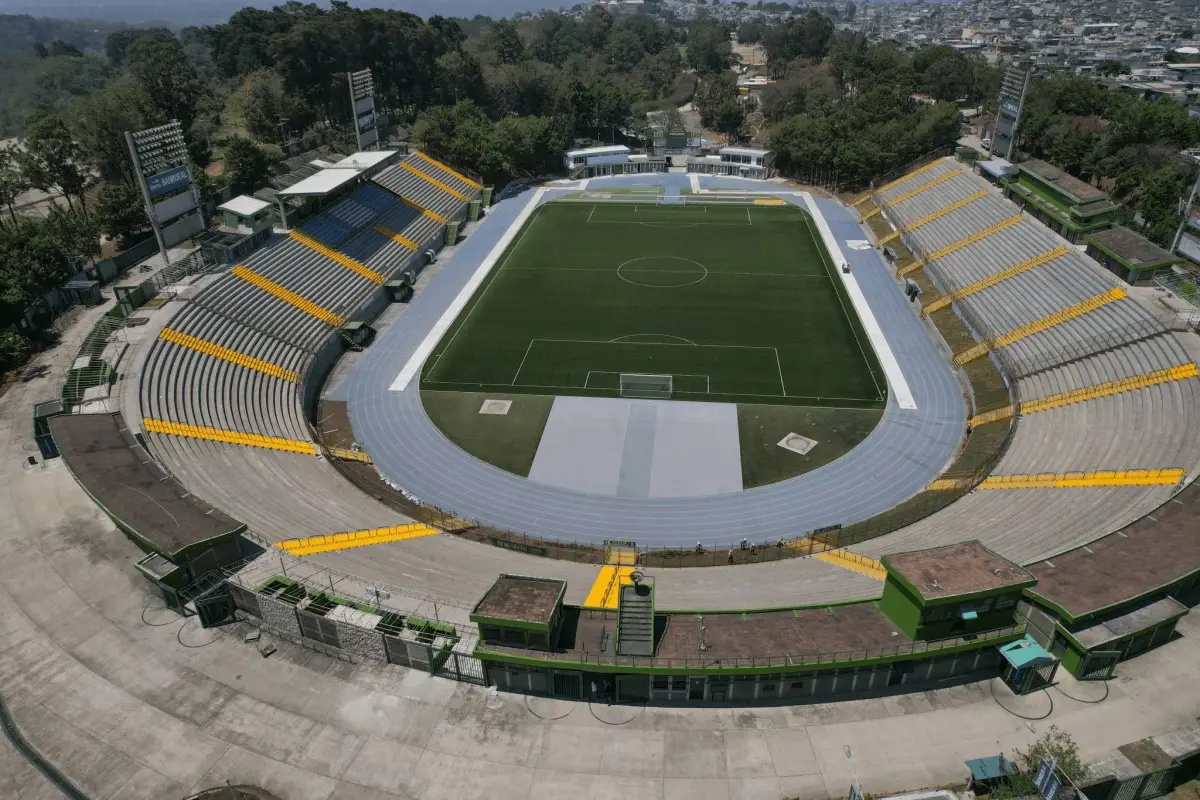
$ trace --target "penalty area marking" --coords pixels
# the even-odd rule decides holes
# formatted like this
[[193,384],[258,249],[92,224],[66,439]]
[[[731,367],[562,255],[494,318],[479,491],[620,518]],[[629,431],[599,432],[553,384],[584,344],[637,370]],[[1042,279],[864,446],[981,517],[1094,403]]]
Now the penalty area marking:
[[[596,340],[568,339],[532,338],[510,385],[515,386],[536,385],[534,384],[518,384],[517,380],[532,348],[537,342],[554,343],[566,343],[607,345],[611,344],[647,347],[683,347],[758,350],[773,352],[778,369],[781,386],[781,393],[777,395],[769,395],[753,394],[759,397],[788,397],[777,346],[709,344],[700,345],[685,340],[678,342],[628,342]],[[610,372],[605,370],[593,369],[587,374]],[[842,400],[860,400],[857,398],[828,398]],[[574,386],[565,388],[586,388],[587,379],[585,376],[585,387]],[[456,383],[443,381],[432,381],[436,383]],[[712,394],[710,381],[708,394]],[[678,375],[687,375],[687,373],[671,373]],[[692,374],[696,377],[701,377],[701,374]],[[740,394],[727,392],[719,394]]]
[[404,391],[420,371],[422,366],[444,334],[450,327],[513,240],[524,227],[529,218],[539,206],[548,189],[539,188],[504,234],[495,245],[415,350],[390,386],[389,391]]

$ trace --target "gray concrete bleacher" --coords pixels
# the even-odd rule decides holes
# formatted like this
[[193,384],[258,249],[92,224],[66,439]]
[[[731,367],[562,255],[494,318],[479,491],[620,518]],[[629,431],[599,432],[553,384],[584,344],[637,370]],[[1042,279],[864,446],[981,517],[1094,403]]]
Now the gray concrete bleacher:
[[451,177],[447,182],[445,173],[435,174],[435,169],[416,154],[411,154],[401,163],[388,168],[372,178],[376,183],[394,193],[409,199],[420,206],[449,219],[463,216],[466,208],[466,202],[407,169],[405,165],[439,181],[471,199],[479,196],[479,191]]
[[405,161],[424,173],[433,177],[456,191],[469,197],[479,194],[479,187],[475,182],[466,180],[461,174],[456,174],[435,160],[423,156],[415,151]]
[[[362,495],[317,456],[152,433],[147,435],[157,455],[192,491],[274,539],[398,524],[400,515]],[[149,351],[140,390],[142,415],[159,420],[302,441],[310,439],[304,413],[301,381],[288,380],[160,338]],[[171,329],[303,375],[336,333],[327,322],[231,273],[217,279],[177,313],[166,326]],[[374,230],[376,223],[428,247],[440,237],[442,224],[375,184],[366,184],[304,224],[300,231],[390,277],[416,253]],[[348,320],[381,290],[376,283],[293,238],[283,238],[248,258],[243,267]]]
[[[1200,381],[1192,380],[1168,382],[1022,416],[1010,445],[993,474],[1001,475],[1176,468],[1194,470],[1200,456]],[[1174,486],[976,491],[946,509],[903,530],[852,548],[871,557],[960,541],[966,531],[1005,556],[1026,563],[1046,558],[1095,540],[1144,515],[1171,496]],[[1068,247],[1068,253],[959,300],[993,335],[1005,333],[1117,287],[1121,283],[1047,229],[1028,218],[925,265],[924,270],[943,292],[964,288],[1057,247]],[[1017,381],[1021,399],[1031,400],[1138,376],[1190,362],[1189,354],[1173,333],[1161,330],[1138,304],[1121,299],[1005,347],[1005,359],[1025,376]],[[906,241],[928,254],[1020,213],[997,192],[988,195],[904,234]],[[893,225],[906,226],[989,186],[966,171],[885,209]],[[880,194],[885,202],[950,171],[957,165],[949,160]]]

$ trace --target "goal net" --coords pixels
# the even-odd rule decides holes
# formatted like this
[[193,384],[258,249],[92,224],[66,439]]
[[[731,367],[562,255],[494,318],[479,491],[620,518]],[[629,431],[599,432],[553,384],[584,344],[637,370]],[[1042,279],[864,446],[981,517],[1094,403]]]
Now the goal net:
[[673,375],[622,373],[620,377],[620,397],[651,399],[668,399],[672,396],[673,386]]

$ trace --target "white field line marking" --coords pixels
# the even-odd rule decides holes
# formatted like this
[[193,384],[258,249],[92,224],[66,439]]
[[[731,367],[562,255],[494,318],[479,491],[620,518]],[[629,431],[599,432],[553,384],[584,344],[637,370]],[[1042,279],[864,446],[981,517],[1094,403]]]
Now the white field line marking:
[[783,397],[787,397],[786,385],[782,371],[780,359],[777,347],[771,349],[773,349],[775,353],[775,358],[780,379]]
[[775,347],[769,346],[738,345],[724,344],[699,344],[679,342],[619,342],[599,340],[560,339],[554,338],[534,338],[533,342],[601,344],[609,344],[643,346],[695,347],[706,348],[752,349],[777,351]]
[[592,216],[593,216],[596,209],[596,205],[593,205],[593,207],[589,215],[587,222],[590,223],[592,220]]
[[750,208],[747,204],[745,207],[748,222],[748,226],[752,226],[752,221],[750,213]]
[[807,207],[816,223],[826,247],[835,259],[835,272],[842,281],[879,360],[900,408],[908,410],[916,409],[917,405],[893,351],[853,274],[842,273],[841,267],[846,261],[843,251],[810,193],[804,192],[802,196]]
[[[508,384],[495,384],[465,381],[439,381],[431,380],[426,384],[431,387],[442,386],[470,386],[493,391],[501,391],[512,386]],[[879,401],[877,397],[868,398],[797,395],[787,395],[788,399],[824,401],[841,401],[861,403],[874,403]],[[738,392],[708,392],[714,396],[777,398],[783,396],[776,394],[762,394]],[[579,385],[543,384],[520,384],[520,388],[579,389]],[[861,406],[823,406],[830,408],[861,409]],[[704,394],[704,393],[676,390],[676,394]]]
[[480,264],[474,273],[418,346],[390,386],[390,391],[404,391],[420,369],[433,350],[510,244],[537,208],[548,189],[539,188],[520,213],[517,218]]
[[[869,367],[869,360],[865,353],[865,349],[850,317],[850,310],[846,308],[845,302],[839,293],[837,299],[844,316],[851,325],[852,334],[864,360],[864,364]],[[883,396],[883,391],[879,385],[877,378],[873,370],[869,369],[873,384],[876,388],[878,395]],[[820,256],[823,267],[828,271],[832,268],[828,263],[823,250],[820,254]],[[806,227],[812,235],[812,221],[811,216],[805,219]],[[833,271],[838,271],[835,267]]]
[[524,364],[533,345],[533,340],[531,340],[528,346],[511,383],[512,385],[516,385],[517,378]]
[[[762,272],[710,271],[710,276],[722,276],[784,278],[807,279],[826,281],[834,280],[827,274],[818,275],[808,274],[774,273]],[[616,272],[609,268],[538,267],[505,266],[504,269],[508,271],[540,271],[555,272],[572,271],[595,272]],[[642,269],[629,269],[626,271],[639,272],[689,272],[685,270],[661,270],[649,268]]]
[[[671,377],[704,377],[706,380],[706,388],[704,392],[694,392],[688,391],[687,394],[711,394],[711,377],[706,374],[682,373],[669,373]],[[618,371],[596,370],[589,370],[585,379],[584,389],[588,389],[591,375],[594,374],[613,374],[618,375],[631,373],[623,373]],[[682,392],[686,390],[676,390],[672,389],[673,392],[677,391]]]

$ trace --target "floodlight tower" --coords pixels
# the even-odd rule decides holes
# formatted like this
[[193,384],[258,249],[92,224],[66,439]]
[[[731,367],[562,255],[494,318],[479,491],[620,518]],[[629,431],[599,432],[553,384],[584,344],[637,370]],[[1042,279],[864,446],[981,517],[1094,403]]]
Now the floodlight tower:
[[377,146],[379,136],[377,126],[374,96],[375,91],[371,69],[366,69],[356,72],[348,72],[347,76],[354,119],[356,138],[358,149],[362,151],[373,145]]
[[137,132],[124,132],[134,168],[134,173],[142,194],[147,218],[153,230],[165,265],[169,262],[167,248],[204,229],[204,223],[198,190],[193,180],[190,160],[180,124],[176,119],[166,124]]

